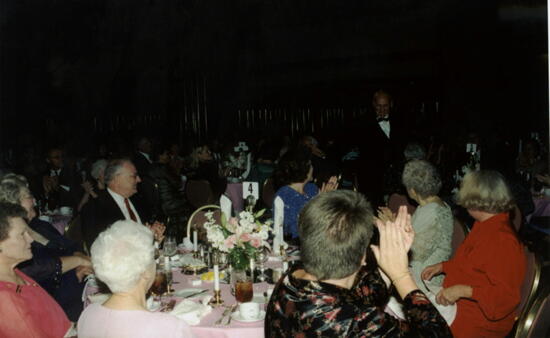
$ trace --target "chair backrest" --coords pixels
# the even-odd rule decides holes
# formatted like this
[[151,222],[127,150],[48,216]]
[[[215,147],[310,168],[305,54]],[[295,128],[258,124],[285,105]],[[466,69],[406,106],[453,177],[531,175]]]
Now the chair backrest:
[[526,313],[519,321],[515,334],[515,338],[527,338],[550,337],[550,294],[549,290],[544,290],[546,291],[540,294]]
[[212,189],[209,182],[205,180],[189,180],[186,184],[186,195],[189,202],[193,207],[198,208],[209,204],[216,203]]
[[275,192],[274,188],[273,179],[269,178],[265,180],[262,191],[262,200],[266,207],[271,208],[274,198],[276,192]]
[[388,208],[395,214],[399,211],[399,207],[403,205],[407,206],[407,209],[408,213],[412,215],[416,209],[416,207],[410,204],[408,199],[407,196],[400,194],[396,193],[392,193],[388,199]]
[[221,210],[219,206],[215,205],[206,205],[199,208],[193,212],[188,221],[187,228],[187,238],[191,239],[191,233],[192,229],[198,229],[198,237],[204,242],[206,238],[206,234],[203,226],[207,219],[205,214],[209,211],[213,211],[214,215],[213,216],[217,222],[221,222]]
[[511,214],[512,222],[513,225],[517,233],[519,233],[522,223],[522,215],[520,210],[517,205],[516,205],[514,209]]
[[516,313],[519,318],[523,317],[528,311],[529,307],[533,302],[539,285],[541,273],[541,265],[535,254],[529,250],[525,249],[526,255],[526,271],[525,275],[524,280],[521,287],[521,297],[520,302],[516,309]]
[[451,243],[452,249],[452,257],[455,253],[458,248],[464,240],[466,237],[468,232],[466,228],[462,222],[455,218],[454,220],[453,231],[452,239]]
[[80,214],[71,220],[71,221],[66,227],[65,229],[64,236],[69,239],[81,245],[83,245],[84,240],[83,237],[81,221],[81,216]]

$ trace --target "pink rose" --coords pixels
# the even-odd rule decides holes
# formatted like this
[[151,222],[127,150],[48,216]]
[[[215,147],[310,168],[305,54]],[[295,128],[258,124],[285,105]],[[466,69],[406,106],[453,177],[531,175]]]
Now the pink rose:
[[258,238],[255,237],[250,240],[250,244],[255,248],[260,248],[262,244],[262,240],[259,238]]
[[224,243],[225,247],[229,249],[233,249],[235,246],[236,240],[236,236],[234,235],[232,235],[225,239]]
[[240,235],[240,240],[243,242],[249,242],[251,239],[251,237],[249,233],[244,233]]

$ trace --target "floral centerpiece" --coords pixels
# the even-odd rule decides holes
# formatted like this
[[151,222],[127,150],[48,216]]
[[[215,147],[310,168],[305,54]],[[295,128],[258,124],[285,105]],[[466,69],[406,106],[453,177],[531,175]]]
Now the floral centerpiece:
[[203,223],[207,233],[207,239],[211,243],[212,247],[228,254],[228,261],[236,269],[243,270],[247,268],[251,258],[255,257],[257,251],[264,246],[270,247],[267,241],[271,227],[272,221],[260,222],[259,219],[264,213],[265,209],[254,214],[245,210],[239,214],[239,218],[230,218],[228,221],[222,213],[221,224],[217,224],[212,212],[206,213],[207,222]]

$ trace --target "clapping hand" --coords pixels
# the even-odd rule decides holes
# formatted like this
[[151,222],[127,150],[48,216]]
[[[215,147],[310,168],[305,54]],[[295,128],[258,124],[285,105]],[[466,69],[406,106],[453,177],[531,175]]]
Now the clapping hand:
[[394,222],[396,218],[396,216],[389,208],[385,207],[379,207],[377,216],[378,220],[379,220],[384,223],[387,222]]
[[81,185],[85,192],[95,198],[97,197],[97,195],[94,190],[94,188],[91,182],[87,181],[81,184]]
[[409,273],[408,264],[408,259],[407,254],[414,240],[414,231],[411,224],[411,218],[405,206],[401,206],[397,215],[395,221],[382,222],[381,220],[376,219],[376,224],[380,234],[380,244],[377,246],[371,245],[372,250],[380,267],[387,275],[393,281]]
[[145,226],[147,226],[153,233],[154,237],[157,242],[162,242],[164,238],[164,234],[166,227],[164,224],[157,221],[156,221],[152,224],[146,223]]
[[88,266],[78,266],[75,271],[76,275],[77,278],[79,282],[82,282],[83,278],[88,275],[93,274],[94,271],[93,271],[92,267]]
[[327,182],[323,183],[321,187],[320,192],[327,192],[332,191],[337,189],[339,184],[338,179],[336,176],[331,176]]

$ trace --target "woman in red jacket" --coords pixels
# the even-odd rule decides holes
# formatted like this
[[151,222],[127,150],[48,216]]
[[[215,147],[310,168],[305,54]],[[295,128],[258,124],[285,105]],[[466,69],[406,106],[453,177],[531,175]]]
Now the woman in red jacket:
[[472,230],[458,249],[451,260],[426,267],[422,273],[422,279],[429,280],[440,272],[446,275],[443,286],[435,300],[442,305],[457,303],[457,315],[451,326],[454,337],[504,337],[512,329],[516,315],[515,310],[520,301],[520,290],[525,274],[526,260],[523,247],[519,241],[509,219],[509,211],[513,208],[514,204],[510,191],[501,175],[494,171],[478,171],[467,174],[462,183],[458,196],[458,204],[466,208],[471,216],[476,220]]

